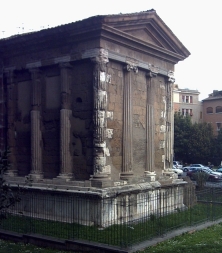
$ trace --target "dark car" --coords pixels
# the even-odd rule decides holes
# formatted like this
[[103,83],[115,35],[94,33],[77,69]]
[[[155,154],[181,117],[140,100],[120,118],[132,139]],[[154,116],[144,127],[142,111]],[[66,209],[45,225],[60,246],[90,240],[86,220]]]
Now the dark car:
[[196,180],[194,179],[198,176],[197,173],[204,173],[205,177],[206,175],[207,181],[217,181],[222,179],[222,177],[219,175],[215,173],[211,172],[208,170],[203,170],[200,168],[192,168],[192,166],[188,172],[187,170],[187,176],[189,176],[192,180]]

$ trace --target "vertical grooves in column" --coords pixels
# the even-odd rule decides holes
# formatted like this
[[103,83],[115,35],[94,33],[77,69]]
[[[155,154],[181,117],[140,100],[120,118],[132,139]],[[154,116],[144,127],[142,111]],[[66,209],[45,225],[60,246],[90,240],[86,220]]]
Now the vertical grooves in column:
[[40,112],[38,111],[33,110],[32,112],[31,110],[31,147],[32,165],[32,173],[36,174],[40,174],[42,171],[41,172],[42,160],[41,148],[40,144],[41,142],[41,138],[40,119]]
[[71,127],[70,122],[71,110],[65,109],[61,109],[60,113],[61,123],[60,133],[61,139],[60,151],[61,157],[61,169],[60,173],[67,173],[67,174],[71,173],[71,167],[70,169],[71,161],[69,148],[70,138],[70,129]]
[[131,94],[131,75],[130,71],[126,71],[128,72],[125,72],[124,94],[123,109],[123,162],[122,171],[123,173],[132,172],[133,157],[132,146],[132,136],[133,132],[132,127],[132,123]]

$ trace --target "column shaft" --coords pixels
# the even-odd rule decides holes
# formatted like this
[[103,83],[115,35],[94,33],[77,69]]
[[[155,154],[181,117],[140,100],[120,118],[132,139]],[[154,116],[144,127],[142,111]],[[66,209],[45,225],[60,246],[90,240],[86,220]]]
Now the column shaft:
[[17,169],[16,152],[16,130],[15,125],[16,105],[17,87],[15,78],[14,71],[10,71],[6,73],[7,81],[7,129],[8,127],[7,134],[7,144],[10,150],[9,159],[10,166],[8,171],[6,173],[10,176],[16,176],[18,173]]
[[147,80],[148,81],[147,86],[147,95],[146,122],[146,136],[147,140],[146,145],[146,153],[147,151],[146,160],[146,171],[152,172],[153,171],[154,171],[154,131],[155,124],[154,119],[154,87],[153,78],[156,76],[150,72],[148,77]]
[[41,78],[41,74],[39,69],[31,69],[30,72],[31,72],[32,82],[32,97],[31,104],[32,108],[31,115],[31,170],[30,174],[32,178],[37,180],[43,178],[42,163],[42,141],[41,120]]
[[34,177],[37,178],[42,178],[42,149],[41,144],[42,138],[42,134],[40,126],[40,112],[35,110],[32,110],[31,113],[31,163],[32,169],[30,174]]
[[61,139],[60,144],[60,155],[61,161],[60,176],[65,175],[63,176],[68,175],[66,176],[71,177],[72,171],[71,163],[70,146],[71,134],[70,132],[71,126],[70,122],[71,112],[72,114],[71,110],[65,109],[61,109],[60,112],[61,125],[60,126],[60,135]]
[[71,108],[71,103],[70,98],[71,94],[71,90],[70,86],[71,78],[70,72],[71,66],[69,63],[61,63],[60,66],[61,84],[60,88],[61,94],[61,100],[60,121],[60,173],[58,177],[58,178],[67,180],[71,180],[73,176],[72,168],[71,149],[70,151],[71,145],[71,117],[72,113]]
[[124,88],[123,109],[123,159],[122,170],[120,175],[120,179],[123,180],[128,180],[133,177],[133,130],[132,111],[132,96],[131,85],[132,87],[131,80],[131,76],[135,71],[137,74],[138,70],[135,65],[128,64],[125,68],[124,77]]

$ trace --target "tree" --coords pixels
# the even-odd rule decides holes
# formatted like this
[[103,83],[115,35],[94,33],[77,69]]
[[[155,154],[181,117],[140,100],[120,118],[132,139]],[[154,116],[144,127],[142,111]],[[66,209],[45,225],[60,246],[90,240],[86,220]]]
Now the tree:
[[184,161],[189,162],[189,159],[190,153],[188,148],[189,144],[189,138],[191,131],[192,126],[191,119],[189,116],[185,117],[178,112],[175,112],[174,117],[174,159]]
[[0,221],[1,223],[2,219],[6,218],[7,212],[10,207],[15,205],[15,203],[20,201],[20,191],[19,186],[17,191],[13,191],[9,184],[5,182],[4,176],[10,165],[8,158],[9,152],[8,150],[4,152],[3,153],[0,157]]
[[192,126],[192,131],[190,132],[188,148],[190,152],[190,157],[192,161],[192,163],[200,163],[207,164],[208,162],[212,162],[212,158],[214,154],[214,142],[215,138],[214,138],[212,125],[207,123],[194,123]]
[[221,128],[219,132],[218,130],[218,134],[217,137],[215,141],[215,160],[214,164],[220,165],[222,160],[222,130]]
[[221,139],[216,141],[216,137],[213,134],[213,129],[211,124],[205,123],[196,123],[192,124],[190,116],[184,116],[177,112],[174,115],[174,151],[176,160],[180,160],[187,163],[201,163],[206,164],[209,162],[214,163],[215,157],[219,156],[218,152],[220,152],[220,157],[222,158],[222,133],[217,137]]

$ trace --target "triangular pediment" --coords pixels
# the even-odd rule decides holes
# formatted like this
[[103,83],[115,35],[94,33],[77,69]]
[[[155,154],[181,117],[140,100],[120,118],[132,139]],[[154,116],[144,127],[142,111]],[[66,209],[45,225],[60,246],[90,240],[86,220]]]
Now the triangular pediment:
[[180,55],[186,58],[191,54],[189,52],[174,34],[169,28],[156,13],[156,11],[154,10],[144,12],[131,14],[124,14],[105,16],[104,20],[106,25],[124,33],[143,43],[149,44],[159,48],[161,48]]

